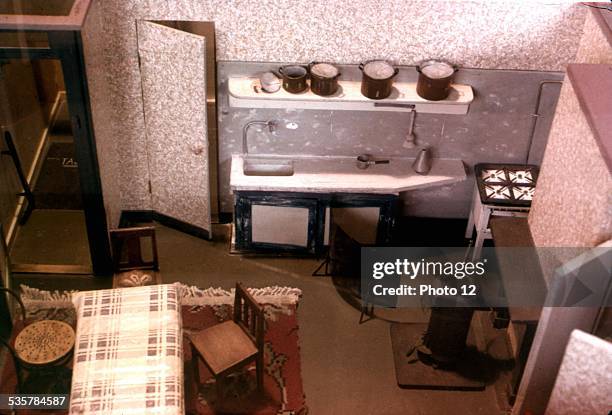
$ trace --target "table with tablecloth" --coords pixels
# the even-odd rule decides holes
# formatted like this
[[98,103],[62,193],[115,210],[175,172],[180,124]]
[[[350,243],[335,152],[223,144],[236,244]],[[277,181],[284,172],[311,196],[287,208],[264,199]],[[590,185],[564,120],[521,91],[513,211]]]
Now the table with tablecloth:
[[77,324],[70,406],[70,414],[184,414],[182,323],[178,287],[173,284],[79,292],[72,296],[77,312]]

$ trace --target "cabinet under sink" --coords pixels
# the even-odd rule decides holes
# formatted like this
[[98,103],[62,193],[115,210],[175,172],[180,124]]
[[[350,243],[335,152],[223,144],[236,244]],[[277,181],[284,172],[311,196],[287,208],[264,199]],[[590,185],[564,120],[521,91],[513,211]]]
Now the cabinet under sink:
[[[235,218],[232,251],[237,253],[260,252],[289,253],[315,255],[321,254],[328,242],[328,233],[330,222],[347,224],[352,211],[359,224],[359,232],[366,231],[371,240],[365,242],[382,245],[391,241],[399,197],[395,195],[332,193],[269,192],[253,191],[237,191],[235,195]],[[338,211],[338,221],[330,212]],[[371,217],[366,222],[363,217],[364,212]]]
[[[239,253],[262,252],[275,253],[320,254],[324,249],[328,236],[328,230],[331,222],[347,227],[358,227],[367,240],[362,242],[369,244],[383,245],[391,241],[400,192],[415,189],[458,182],[467,178],[462,160],[452,159],[434,159],[429,175],[418,175],[412,168],[413,158],[391,157],[389,163],[372,165],[365,169],[358,169],[356,156],[251,155],[233,154],[232,159],[230,185],[235,197],[234,214],[235,218],[232,251]],[[357,240],[361,239],[352,235]]]

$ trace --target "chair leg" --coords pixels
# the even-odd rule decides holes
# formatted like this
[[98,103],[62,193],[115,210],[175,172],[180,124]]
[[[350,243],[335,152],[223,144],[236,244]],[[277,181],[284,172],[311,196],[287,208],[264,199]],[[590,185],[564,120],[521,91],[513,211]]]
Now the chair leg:
[[198,359],[198,352],[192,343],[191,348],[191,365],[193,368],[193,379],[194,381],[197,386],[200,382],[200,371]]
[[223,376],[221,375],[217,375],[219,376],[215,376],[215,383],[217,399],[217,402],[220,402],[223,398],[223,388],[222,384],[224,380]]
[[[330,276],[329,269],[329,264],[330,260],[329,253],[314,271],[313,271],[311,275],[314,276]],[[323,273],[320,273],[321,269],[324,269]]]
[[[372,319],[373,319],[373,314],[374,306],[373,304],[363,303],[361,307],[361,312],[359,320],[359,324],[362,324]],[[369,318],[364,318],[366,316]]]
[[257,386],[257,390],[260,392],[264,391],[263,390],[264,359],[263,352],[260,352],[256,360],[256,370]]

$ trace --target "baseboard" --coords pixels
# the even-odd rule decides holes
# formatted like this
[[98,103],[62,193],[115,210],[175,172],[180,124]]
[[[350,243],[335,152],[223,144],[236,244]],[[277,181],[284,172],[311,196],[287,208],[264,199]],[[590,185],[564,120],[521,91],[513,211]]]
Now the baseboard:
[[211,239],[211,232],[202,228],[168,216],[152,210],[123,210],[120,215],[119,226],[121,228],[128,227],[135,223],[148,222],[156,221],[166,226],[199,238],[209,240]]

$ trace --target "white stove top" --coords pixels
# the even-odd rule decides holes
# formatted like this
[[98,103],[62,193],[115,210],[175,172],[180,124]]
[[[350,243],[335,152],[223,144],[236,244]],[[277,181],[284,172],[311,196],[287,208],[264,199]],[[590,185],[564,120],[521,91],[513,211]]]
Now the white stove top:
[[500,203],[510,205],[529,205],[533,199],[538,171],[537,166],[527,165],[497,164],[481,164],[476,166],[477,185],[478,185],[483,203]]

